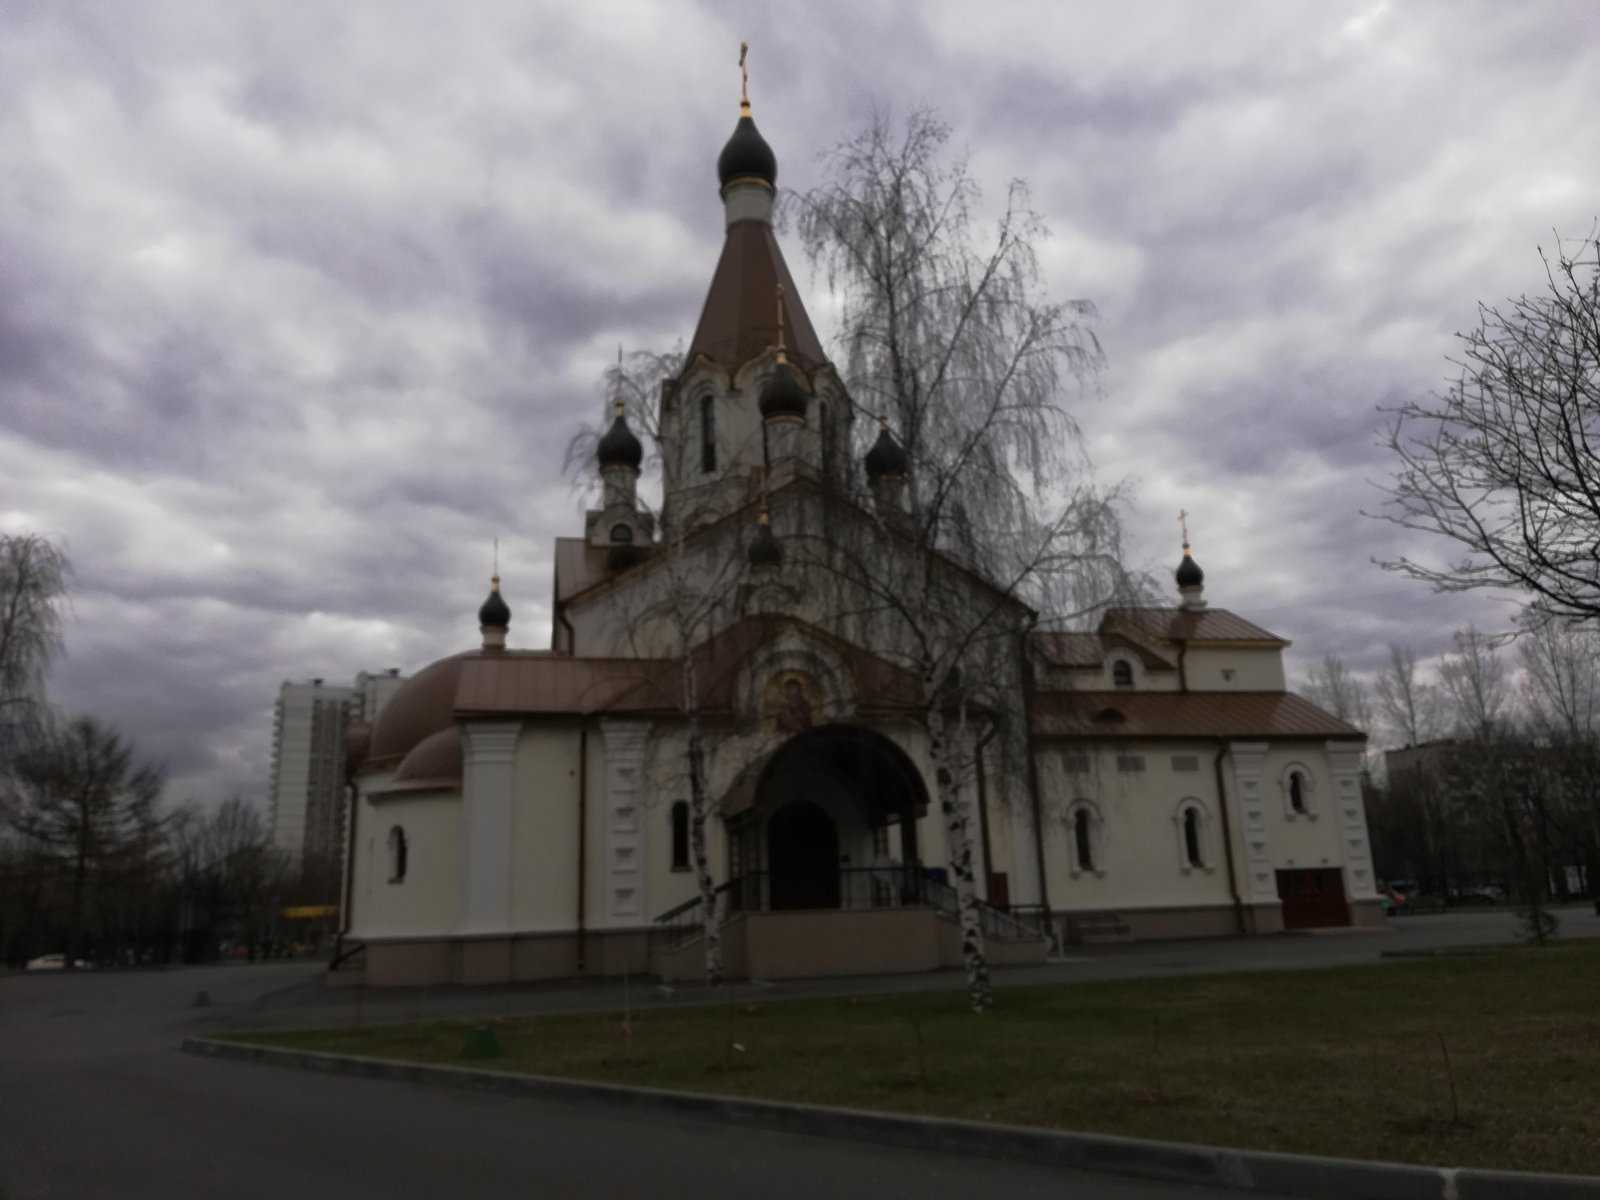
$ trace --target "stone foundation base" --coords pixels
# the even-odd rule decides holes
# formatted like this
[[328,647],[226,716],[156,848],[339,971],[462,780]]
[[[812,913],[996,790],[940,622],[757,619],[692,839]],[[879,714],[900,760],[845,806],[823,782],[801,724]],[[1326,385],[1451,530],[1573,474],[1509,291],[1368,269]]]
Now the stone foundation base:
[[515,934],[503,937],[378,939],[365,942],[365,983],[370,986],[423,986],[437,984],[495,984],[649,972],[649,929],[590,931],[580,940],[576,932]]
[[1167,940],[1281,933],[1283,929],[1281,905],[1275,904],[1245,905],[1238,911],[1231,905],[1179,907],[1130,908],[1114,910],[1056,910],[1053,914],[1057,930],[1065,934],[1070,922],[1078,917],[1092,933],[1096,917],[1114,917],[1121,928],[1115,940]]

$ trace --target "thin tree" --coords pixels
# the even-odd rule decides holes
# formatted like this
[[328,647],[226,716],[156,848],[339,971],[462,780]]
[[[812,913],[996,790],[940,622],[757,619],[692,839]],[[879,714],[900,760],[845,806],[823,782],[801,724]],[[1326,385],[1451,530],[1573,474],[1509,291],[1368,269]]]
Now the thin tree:
[[15,751],[17,738],[31,728],[36,729],[44,716],[46,675],[51,661],[62,651],[61,614],[71,567],[61,548],[37,534],[0,534],[0,769]]
[[136,762],[134,751],[115,731],[91,717],[79,716],[40,737],[17,756],[6,818],[18,832],[56,861],[68,879],[69,897],[67,917],[68,951],[75,953],[84,947],[86,903],[92,874],[146,848],[157,822],[154,807],[164,782],[159,767]]
[[1506,587],[1532,593],[1553,616],[1595,620],[1600,612],[1600,446],[1595,441],[1600,420],[1600,240],[1592,235],[1568,254],[1557,236],[1554,262],[1541,248],[1545,279],[1544,291],[1517,297],[1500,306],[1479,305],[1477,327],[1460,335],[1455,377],[1440,395],[1399,406],[1386,441],[1398,461],[1386,504],[1375,516],[1402,527],[1444,538],[1459,556],[1437,567],[1403,555],[1380,565],[1445,591]]
[[1372,725],[1371,705],[1366,683],[1348,667],[1341,657],[1330,653],[1308,670],[1304,689],[1313,701],[1339,719],[1365,730]]
[[[806,251],[842,304],[844,378],[856,407],[877,416],[904,452],[907,469],[894,497],[854,495],[859,510],[875,513],[876,525],[838,521],[810,548],[810,568],[836,577],[835,613],[857,640],[910,669],[921,683],[921,713],[957,894],[971,1006],[983,1013],[993,1002],[976,889],[971,789],[961,786],[974,769],[972,713],[991,714],[1020,693],[1019,638],[1038,616],[1078,617],[1126,591],[1114,494],[1102,494],[1091,484],[1077,424],[1063,403],[1070,387],[1092,377],[1103,362],[1088,301],[1052,302],[1042,296],[1037,246],[1048,234],[1021,181],[1012,183],[991,236],[981,235],[974,222],[980,191],[963,161],[946,162],[949,128],[926,111],[913,113],[900,129],[881,115],[827,157],[829,183],[789,202]],[[854,421],[861,451],[879,431],[878,421]],[[1025,732],[1021,719],[1002,722],[1015,739]]]
[[1437,708],[1437,692],[1418,677],[1416,656],[1413,648],[1391,642],[1387,664],[1377,675],[1374,689],[1380,714],[1396,743],[1403,746],[1418,746],[1436,736],[1438,715]]

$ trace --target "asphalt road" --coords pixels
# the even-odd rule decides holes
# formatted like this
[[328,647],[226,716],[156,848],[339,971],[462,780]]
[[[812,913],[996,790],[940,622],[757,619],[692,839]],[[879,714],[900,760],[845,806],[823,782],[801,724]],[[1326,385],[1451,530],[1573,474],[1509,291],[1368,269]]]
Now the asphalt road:
[[[302,981],[310,968],[303,964],[218,967],[163,972],[12,975],[0,979],[0,1196],[5,1200],[204,1197],[356,1200],[405,1197],[724,1197],[918,1197],[1105,1197],[1120,1200],[1201,1200],[1227,1193],[1073,1174],[984,1159],[938,1155],[730,1127],[715,1122],[617,1113],[599,1106],[573,1106],[198,1058],[176,1049],[182,1036],[252,1012],[258,998]],[[209,991],[214,1008],[189,1008],[198,989]]]

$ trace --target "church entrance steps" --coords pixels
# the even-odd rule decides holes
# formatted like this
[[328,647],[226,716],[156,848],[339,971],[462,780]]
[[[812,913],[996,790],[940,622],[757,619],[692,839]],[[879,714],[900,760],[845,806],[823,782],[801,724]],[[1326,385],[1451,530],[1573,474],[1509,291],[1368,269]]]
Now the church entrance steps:
[[1066,942],[1071,945],[1103,944],[1132,941],[1132,929],[1119,913],[1110,911],[1070,913],[1065,918]]

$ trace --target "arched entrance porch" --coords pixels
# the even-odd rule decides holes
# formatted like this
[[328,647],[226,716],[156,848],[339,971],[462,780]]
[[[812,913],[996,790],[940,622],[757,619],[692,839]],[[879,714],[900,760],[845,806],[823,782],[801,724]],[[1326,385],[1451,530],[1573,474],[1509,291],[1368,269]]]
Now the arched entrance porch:
[[833,725],[801,732],[775,751],[740,788],[739,809],[728,817],[735,908],[747,910],[875,908],[921,902],[921,871],[916,819],[927,812],[928,796],[919,771],[901,748],[882,734],[864,727]]

